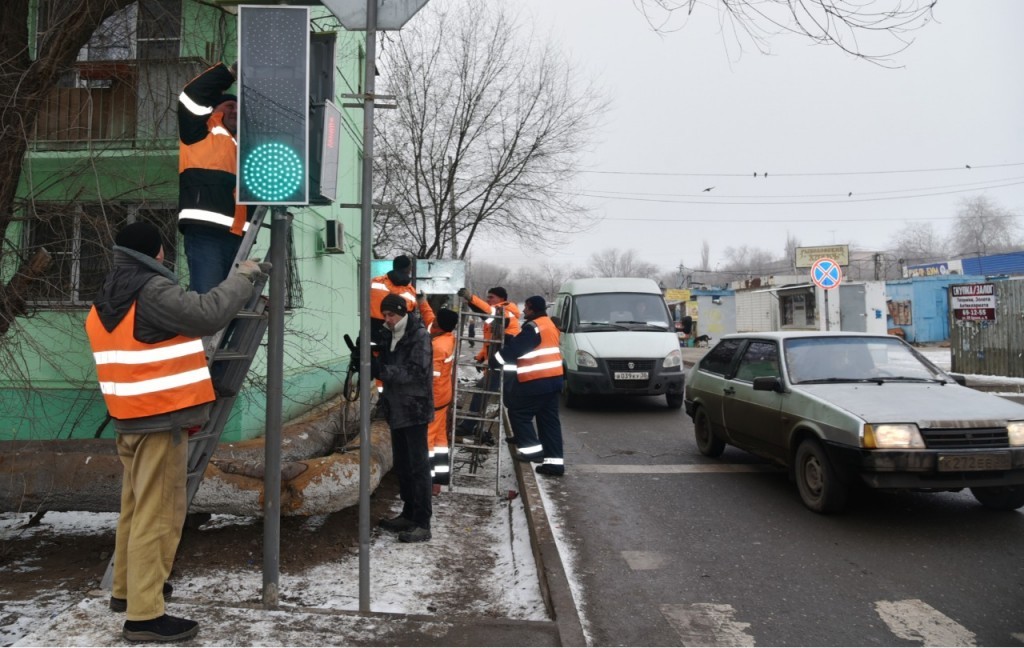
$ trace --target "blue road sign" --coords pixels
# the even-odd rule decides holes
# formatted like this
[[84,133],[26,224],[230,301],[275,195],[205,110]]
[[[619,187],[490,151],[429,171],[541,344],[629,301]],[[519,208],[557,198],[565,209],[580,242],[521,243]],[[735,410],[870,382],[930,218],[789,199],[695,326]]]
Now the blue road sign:
[[838,263],[832,259],[828,258],[822,258],[815,261],[811,268],[811,278],[814,283],[825,290],[830,290],[838,287],[842,280],[842,270]]

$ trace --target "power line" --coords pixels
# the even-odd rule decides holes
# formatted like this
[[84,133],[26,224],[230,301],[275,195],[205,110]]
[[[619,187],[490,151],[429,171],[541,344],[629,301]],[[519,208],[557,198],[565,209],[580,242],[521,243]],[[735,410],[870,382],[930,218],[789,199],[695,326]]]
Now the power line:
[[[961,171],[1024,166],[1024,162],[982,165],[968,165],[953,167],[947,167],[912,169],[878,170],[833,172],[799,172],[785,173],[765,172],[755,171],[756,177],[807,177],[830,176],[875,175]],[[590,170],[583,170],[582,173],[613,175],[659,176],[676,177],[752,177],[752,172],[738,173],[695,173],[673,172],[626,171],[614,170],[610,171]]]

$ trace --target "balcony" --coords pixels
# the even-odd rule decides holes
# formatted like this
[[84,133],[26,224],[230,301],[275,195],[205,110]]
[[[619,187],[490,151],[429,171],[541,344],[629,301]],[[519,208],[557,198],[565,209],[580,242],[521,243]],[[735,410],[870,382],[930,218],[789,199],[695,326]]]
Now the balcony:
[[30,145],[35,151],[50,150],[149,148],[172,145],[177,139],[176,100],[185,84],[204,69],[207,65],[198,59],[169,60],[79,61],[58,87],[54,88],[41,108]]

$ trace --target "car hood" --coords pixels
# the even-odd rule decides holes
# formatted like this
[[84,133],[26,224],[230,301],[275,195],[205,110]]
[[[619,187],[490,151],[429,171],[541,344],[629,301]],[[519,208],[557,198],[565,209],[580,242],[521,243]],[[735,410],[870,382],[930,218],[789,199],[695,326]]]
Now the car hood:
[[864,384],[795,385],[792,389],[802,391],[810,396],[838,407],[868,422],[915,422],[921,427],[950,427],[950,423],[958,423],[954,427],[980,427],[1002,425],[1008,420],[1024,420],[1024,406],[994,395],[954,384],[886,382],[880,385],[876,383]]
[[576,348],[587,352],[597,358],[649,358],[662,359],[671,352],[680,348],[678,338],[674,332],[666,331],[610,331],[608,332],[586,332],[574,333]]

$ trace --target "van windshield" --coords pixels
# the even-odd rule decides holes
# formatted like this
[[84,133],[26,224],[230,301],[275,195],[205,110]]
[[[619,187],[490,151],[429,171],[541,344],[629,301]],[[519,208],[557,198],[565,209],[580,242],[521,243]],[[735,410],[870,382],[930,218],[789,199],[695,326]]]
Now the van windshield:
[[574,304],[574,317],[580,331],[611,330],[671,330],[672,326],[666,305],[660,295],[639,293],[601,293],[580,295],[576,297]]

